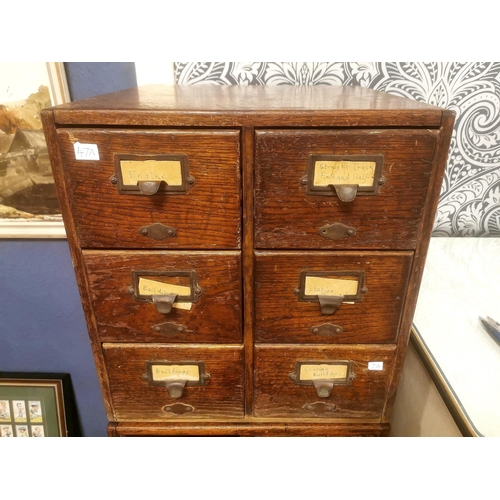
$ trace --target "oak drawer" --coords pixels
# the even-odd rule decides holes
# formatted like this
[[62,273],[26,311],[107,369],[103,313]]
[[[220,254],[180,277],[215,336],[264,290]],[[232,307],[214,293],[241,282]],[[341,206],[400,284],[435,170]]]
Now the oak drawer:
[[[380,419],[383,410],[386,393],[394,359],[395,346],[287,346],[255,346],[254,401],[253,412],[255,417],[347,418]],[[329,385],[328,380],[321,377],[329,377],[335,384]]]
[[[257,248],[297,248],[307,249],[330,248],[415,249],[423,210],[427,197],[438,131],[425,129],[392,130],[370,129],[324,130],[260,130],[256,132],[255,173],[255,244]],[[351,201],[342,201],[333,186],[344,187],[357,182],[359,186],[356,197]],[[314,186],[315,170],[326,177],[318,184],[332,182],[331,186]],[[327,161],[329,166],[322,172],[320,165]],[[374,180],[369,181],[370,171]]]
[[[154,344],[145,345],[115,344],[102,344],[108,375],[114,414],[118,420],[160,421],[170,419],[231,417],[236,418],[243,417],[244,410],[243,367],[243,346],[237,346],[169,346]],[[179,396],[178,389],[165,383],[164,377],[171,377],[174,384],[183,378],[188,379]]]
[[240,251],[216,252],[122,251],[85,250],[82,252],[96,324],[101,341],[110,342],[235,343],[241,342],[241,276]]
[[[364,252],[297,252],[255,251],[255,341],[261,343],[340,343],[347,344],[390,343],[396,340],[413,257],[413,253],[405,251],[393,252],[370,251]],[[342,294],[344,298],[335,311],[335,297]]]
[[[57,130],[68,196],[80,246],[86,248],[222,248],[240,248],[240,151],[239,132],[234,130],[130,130],[62,128]],[[142,194],[137,183],[164,177],[168,182],[162,182],[157,193],[150,195]],[[92,160],[93,156],[86,160],[75,159],[75,144],[84,152],[89,151],[87,144],[96,145],[100,160]]]

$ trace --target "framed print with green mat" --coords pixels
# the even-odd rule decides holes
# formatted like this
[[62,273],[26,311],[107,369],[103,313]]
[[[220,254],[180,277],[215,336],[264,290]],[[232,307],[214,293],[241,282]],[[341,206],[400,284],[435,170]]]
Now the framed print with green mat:
[[78,435],[78,426],[75,420],[74,399],[70,375],[53,373],[22,373],[18,372],[8,373],[0,373],[0,437],[66,437]]

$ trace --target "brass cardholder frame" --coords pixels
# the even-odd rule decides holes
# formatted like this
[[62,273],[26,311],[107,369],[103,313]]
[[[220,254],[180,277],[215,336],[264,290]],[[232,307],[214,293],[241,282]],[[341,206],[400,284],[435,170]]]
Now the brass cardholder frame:
[[153,380],[153,366],[170,366],[174,365],[185,366],[198,366],[199,380],[197,381],[192,381],[188,380],[185,382],[185,386],[206,386],[211,377],[205,370],[205,364],[201,361],[146,361],[146,373],[144,377],[150,386],[160,386],[165,387],[166,380]]
[[186,302],[197,303],[203,291],[202,289],[198,284],[198,276],[195,270],[156,271],[147,270],[147,271],[132,270],[132,283],[131,292],[133,293],[136,300],[142,302],[153,302],[152,295],[141,295],[139,292],[139,278],[141,277],[150,278],[170,276],[175,277],[188,277],[190,282],[189,284],[191,291],[190,295],[177,295],[175,301],[176,302]]
[[289,378],[297,385],[313,386],[315,381],[313,380],[301,380],[300,377],[301,367],[304,365],[332,365],[339,366],[337,365],[347,366],[346,377],[341,379],[325,379],[333,382],[333,385],[347,386],[352,384],[352,380],[354,379],[353,366],[352,361],[344,360],[336,360],[334,361],[296,361],[293,372],[289,374]]
[[386,181],[381,174],[384,160],[384,155],[322,155],[310,154],[306,174],[302,179],[302,184],[306,186],[306,195],[323,196],[337,196],[335,191],[330,185],[322,186],[314,186],[315,165],[317,161],[335,161],[358,162],[375,162],[375,167],[373,183],[371,186],[357,186],[357,196],[378,195],[379,186]]
[[195,179],[191,176],[189,176],[188,159],[187,155],[183,154],[159,155],[138,155],[114,154],[115,174],[111,177],[110,182],[117,185],[118,194],[137,195],[143,195],[138,185],[124,185],[121,167],[121,160],[140,161],[145,161],[149,160],[160,161],[180,161],[181,169],[182,185],[169,185],[165,182],[161,182],[157,192],[172,195],[178,195],[187,194],[189,190],[195,183]]
[[358,285],[356,295],[344,295],[344,301],[349,302],[356,302],[362,300],[362,296],[366,291],[364,284],[364,271],[301,271],[299,281],[299,286],[296,292],[298,291],[298,300],[301,302],[319,302],[318,295],[305,295],[305,287],[306,277],[323,277],[327,278],[329,277],[356,276]]

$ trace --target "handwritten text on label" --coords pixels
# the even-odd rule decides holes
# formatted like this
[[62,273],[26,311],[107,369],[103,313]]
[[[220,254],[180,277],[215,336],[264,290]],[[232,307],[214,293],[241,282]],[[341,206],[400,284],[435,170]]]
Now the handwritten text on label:
[[325,161],[321,160],[315,162],[313,186],[323,186],[349,184],[357,184],[360,186],[373,186],[376,163],[372,162],[344,161]]
[[358,281],[356,280],[317,277],[311,276],[306,276],[305,283],[305,295],[309,296],[312,295],[340,296],[353,295],[357,295],[358,289]]
[[181,161],[151,160],[137,161],[125,160],[121,160],[120,164],[123,182],[124,185],[136,186],[139,181],[164,181],[171,186],[178,186],[182,185],[182,176]]
[[344,364],[340,365],[330,365],[326,364],[314,365],[303,364],[300,368],[300,373],[299,377],[301,381],[314,380],[343,379],[347,377],[348,366]]
[[154,381],[178,380],[197,381],[200,379],[199,372],[199,367],[196,365],[152,365],[152,375]]

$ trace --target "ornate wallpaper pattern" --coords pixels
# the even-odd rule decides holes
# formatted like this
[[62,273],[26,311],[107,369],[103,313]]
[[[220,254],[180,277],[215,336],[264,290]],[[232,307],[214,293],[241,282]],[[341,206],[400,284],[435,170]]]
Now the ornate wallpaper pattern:
[[174,67],[176,83],[186,85],[203,84],[228,85],[358,85],[447,108],[456,111],[456,119],[447,166],[434,227],[434,236],[500,236],[500,63],[414,63],[306,62],[175,62]]

